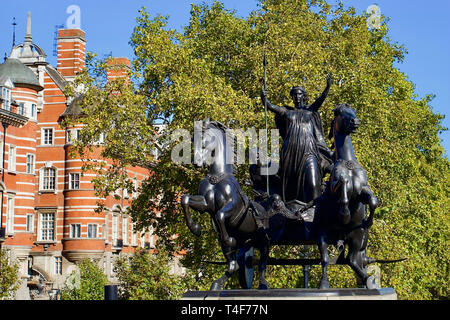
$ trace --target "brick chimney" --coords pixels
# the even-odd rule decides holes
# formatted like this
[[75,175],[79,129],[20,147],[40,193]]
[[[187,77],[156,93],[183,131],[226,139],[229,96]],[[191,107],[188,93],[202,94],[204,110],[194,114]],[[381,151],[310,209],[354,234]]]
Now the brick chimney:
[[108,59],[107,63],[108,67],[107,72],[107,79],[108,81],[112,81],[117,78],[129,77],[128,72],[129,72],[131,68],[131,64],[129,59],[128,58],[120,57],[112,57]]
[[69,81],[73,80],[77,73],[84,69],[86,57],[86,47],[85,32],[79,29],[60,29],[58,32],[58,49],[57,68],[60,73]]

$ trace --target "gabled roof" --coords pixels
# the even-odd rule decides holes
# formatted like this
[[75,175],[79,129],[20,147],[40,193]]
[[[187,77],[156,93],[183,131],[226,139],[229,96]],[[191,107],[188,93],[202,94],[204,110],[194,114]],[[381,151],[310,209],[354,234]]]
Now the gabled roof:
[[57,71],[54,67],[49,64],[47,65],[46,66],[46,71],[49,76],[54,82],[57,85],[60,90],[64,92],[64,90],[67,84],[67,82],[64,78],[59,71]]

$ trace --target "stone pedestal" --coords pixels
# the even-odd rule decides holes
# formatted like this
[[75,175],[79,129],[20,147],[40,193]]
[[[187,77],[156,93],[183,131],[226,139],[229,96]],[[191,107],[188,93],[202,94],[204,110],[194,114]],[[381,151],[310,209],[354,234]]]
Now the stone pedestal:
[[329,289],[325,290],[311,289],[281,289],[259,290],[234,290],[212,291],[188,291],[183,295],[182,300],[269,300],[397,300],[397,294],[393,288],[385,288],[372,290],[356,288],[352,289]]

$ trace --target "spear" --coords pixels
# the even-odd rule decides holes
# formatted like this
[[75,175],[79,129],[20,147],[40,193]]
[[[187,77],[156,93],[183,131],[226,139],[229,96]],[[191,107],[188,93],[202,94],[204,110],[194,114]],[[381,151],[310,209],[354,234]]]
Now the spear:
[[[268,145],[268,113],[267,100],[266,98],[264,102],[265,110],[265,118],[266,142],[266,159],[267,161],[266,176],[267,193],[268,197],[270,197],[269,184],[269,176],[268,172],[269,172],[268,168],[269,166]],[[267,92],[267,63],[265,48],[264,46],[263,58],[264,78],[264,91]]]

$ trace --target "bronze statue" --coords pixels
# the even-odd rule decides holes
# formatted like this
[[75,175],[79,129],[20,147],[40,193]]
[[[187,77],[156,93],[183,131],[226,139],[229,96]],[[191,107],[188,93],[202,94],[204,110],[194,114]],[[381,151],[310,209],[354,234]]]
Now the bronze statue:
[[[209,214],[219,237],[219,241],[226,260],[227,269],[224,275],[211,285],[211,290],[221,290],[229,278],[238,270],[241,288],[251,289],[253,280],[253,247],[260,250],[259,268],[260,274],[258,289],[268,289],[268,284],[264,277],[267,264],[309,265],[321,264],[323,270],[320,289],[328,289],[327,267],[331,264],[349,265],[355,272],[358,285],[371,289],[377,287],[372,277],[367,276],[366,266],[372,263],[392,263],[404,260],[377,260],[366,256],[367,243],[378,202],[368,185],[366,172],[356,159],[350,135],[356,132],[360,124],[355,111],[347,104],[339,105],[334,111],[335,116],[331,125],[330,136],[333,140],[336,151],[332,153],[325,143],[319,110],[328,94],[332,81],[328,74],[326,88],[320,97],[311,105],[307,105],[307,95],[304,87],[294,87],[291,92],[295,107],[272,105],[267,99],[265,89],[261,94],[263,104],[275,114],[276,124],[283,139],[279,174],[274,176],[261,176],[261,164],[250,166],[250,175],[254,196],[253,202],[244,194],[234,175],[235,166],[227,161],[236,155],[229,155],[227,145],[229,139],[227,127],[219,122],[204,121],[202,129],[203,135],[202,146],[209,152],[214,152],[213,162],[209,164],[209,174],[200,184],[199,195],[186,195],[182,197],[181,204],[188,228],[196,235],[200,237],[200,227],[191,217],[190,209]],[[268,257],[272,245],[318,245],[321,259],[274,260]],[[335,245],[339,252],[335,258],[329,259],[327,245]],[[322,180],[325,172],[330,172],[330,178],[324,186]],[[205,153],[201,153],[201,162],[205,162]],[[367,216],[366,206],[370,209]]]
[[[369,229],[372,225],[375,211],[379,203],[369,187],[366,172],[358,162],[355,155],[350,135],[356,132],[360,124],[360,120],[356,116],[356,112],[347,104],[343,104],[334,109],[335,117],[331,125],[330,134],[334,139],[334,144],[336,149],[334,166],[324,194],[319,203],[317,212],[318,224],[318,242],[321,255],[323,272],[320,288],[328,288],[327,267],[329,261],[327,249],[327,245],[339,243],[348,245],[348,264],[353,269],[357,276],[358,283],[367,286],[370,290],[376,287],[373,279],[368,277],[365,267],[372,259],[366,256],[366,250],[369,233]],[[366,204],[369,208],[370,214],[366,218]]]
[[[371,289],[376,287],[374,280],[366,274],[366,266],[374,262],[385,263],[397,262],[402,260],[384,261],[366,257],[368,231],[372,224],[377,204],[377,200],[368,187],[365,171],[356,160],[349,135],[358,128],[359,122],[353,109],[347,106],[339,106],[335,111],[335,119],[332,125],[332,131],[336,146],[336,160],[326,190],[321,196],[307,204],[297,200],[285,203],[280,196],[275,194],[252,202],[243,192],[234,176],[234,166],[226,163],[226,127],[218,122],[203,122],[204,133],[203,144],[207,149],[215,148],[214,162],[210,164],[208,176],[201,182],[198,195],[186,195],[182,197],[181,203],[189,230],[199,237],[201,233],[200,227],[191,217],[190,208],[202,213],[208,213],[219,235],[219,241],[226,260],[227,269],[223,276],[212,283],[211,290],[222,290],[227,281],[238,270],[241,287],[248,289],[252,287],[253,275],[253,247],[260,249],[259,269],[260,276],[258,289],[268,289],[268,284],[265,278],[266,267],[269,262],[269,250],[272,245],[318,245],[322,259],[305,259],[298,261],[280,261],[275,264],[305,265],[322,264],[324,274],[319,288],[328,288],[327,269],[328,264],[348,264],[355,272],[359,284]],[[327,255],[327,245],[336,245],[339,249],[339,254],[332,262]],[[365,205],[369,205],[370,215],[366,217]],[[350,249],[345,257],[345,245]]]
[[271,111],[275,113],[276,124],[284,141],[281,152],[279,176],[281,180],[281,194],[284,201],[288,202],[292,200],[296,200],[308,202],[319,197],[322,191],[322,178],[324,174],[329,168],[332,162],[332,153],[326,145],[323,135],[323,128],[319,112],[319,110],[326,98],[332,83],[331,76],[327,75],[327,86],[323,93],[313,104],[307,105],[308,97],[306,91],[303,87],[292,87],[291,94],[294,103],[294,107],[284,106],[282,107],[271,104],[267,99],[265,90],[261,94],[262,103]]

